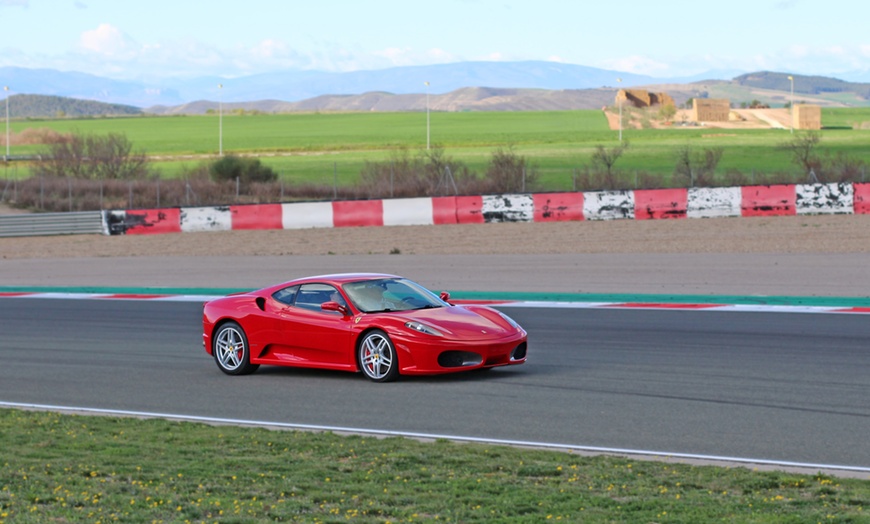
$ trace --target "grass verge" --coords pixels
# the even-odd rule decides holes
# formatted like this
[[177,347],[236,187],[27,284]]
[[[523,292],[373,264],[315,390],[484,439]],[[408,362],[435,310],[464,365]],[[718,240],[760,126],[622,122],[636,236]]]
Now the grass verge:
[[703,522],[870,522],[870,481],[731,468],[650,462],[610,457],[586,457],[565,453],[443,441],[427,443],[401,438],[383,438],[222,426],[164,420],[82,416],[2,409],[0,415],[3,445],[0,449],[0,522],[248,522],[272,520],[294,522]]

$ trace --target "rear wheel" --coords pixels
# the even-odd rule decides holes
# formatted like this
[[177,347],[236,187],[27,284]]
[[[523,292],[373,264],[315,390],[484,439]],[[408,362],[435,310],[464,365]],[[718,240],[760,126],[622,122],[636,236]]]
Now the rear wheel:
[[228,375],[242,375],[251,373],[256,370],[259,366],[250,363],[250,348],[244,330],[235,322],[227,322],[220,327],[213,339],[212,347],[215,360],[220,370]]
[[365,375],[370,379],[376,382],[388,382],[394,380],[398,377],[398,360],[393,343],[385,332],[376,329],[366,334],[360,342],[358,348],[358,359],[360,367]]

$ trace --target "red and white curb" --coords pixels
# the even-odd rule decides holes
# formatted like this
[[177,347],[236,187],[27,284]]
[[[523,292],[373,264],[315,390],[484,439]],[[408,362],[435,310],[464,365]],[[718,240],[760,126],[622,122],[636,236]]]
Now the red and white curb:
[[[617,309],[716,312],[750,312],[805,313],[870,314],[870,307],[850,307],[795,305],[733,304],[677,303],[633,302],[582,302],[560,301],[527,301],[459,299],[450,301],[459,304],[480,304],[501,307],[571,309]],[[0,292],[0,298],[23,298],[89,300],[125,300],[159,302],[205,302],[225,295],[192,295],[119,293],[21,292]]]

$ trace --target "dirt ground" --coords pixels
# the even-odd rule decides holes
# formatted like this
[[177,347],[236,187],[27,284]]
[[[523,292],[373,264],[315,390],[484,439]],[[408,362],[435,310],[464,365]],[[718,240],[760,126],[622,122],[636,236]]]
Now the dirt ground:
[[[667,124],[661,121],[653,120],[649,123],[655,128],[682,129],[680,128],[693,129],[700,126],[707,129],[769,129],[775,127],[786,128],[790,126],[790,113],[788,109],[780,108],[771,108],[767,109],[732,109],[731,113],[738,118],[724,122],[707,122],[697,123],[692,121],[691,110],[681,109],[676,112],[671,124]],[[619,114],[608,109],[605,113],[610,129],[619,130]],[[640,129],[642,123],[638,120],[634,120],[626,124],[626,127]],[[683,126],[684,122],[689,125]]]
[[47,237],[0,238],[0,255],[3,259],[162,256],[251,256],[404,254],[409,255],[508,254],[677,253],[811,253],[824,254],[847,253],[870,253],[870,215],[807,216],[663,220],[636,221],[626,220],[541,223],[501,223],[466,225],[410,226],[284,230],[207,232],[201,233],[121,236],[79,235]]
[[680,220],[485,224],[224,232],[128,236],[83,235],[50,237],[0,238],[0,286],[42,286],[256,288],[302,276],[338,272],[384,272],[405,275],[433,289],[479,291],[728,295],[870,297],[870,215],[760,217]]

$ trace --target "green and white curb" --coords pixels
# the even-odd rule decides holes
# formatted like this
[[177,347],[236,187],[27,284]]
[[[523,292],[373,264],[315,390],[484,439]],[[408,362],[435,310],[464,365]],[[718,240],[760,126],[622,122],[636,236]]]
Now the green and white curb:
[[[451,302],[485,304],[503,307],[590,309],[624,309],[647,310],[760,312],[870,314],[870,297],[808,297],[786,296],[707,295],[637,294],[586,294],[562,293],[485,292],[451,291]],[[159,302],[205,302],[225,295],[250,290],[237,288],[161,288],[139,287],[23,287],[7,286],[0,288],[0,298],[30,298],[86,300],[137,300]]]

